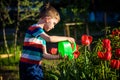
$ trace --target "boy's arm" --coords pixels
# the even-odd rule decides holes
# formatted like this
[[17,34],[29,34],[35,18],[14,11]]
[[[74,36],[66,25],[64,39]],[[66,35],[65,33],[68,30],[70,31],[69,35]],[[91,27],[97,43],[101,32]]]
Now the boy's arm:
[[40,36],[46,40],[48,42],[58,42],[67,40],[72,43],[75,42],[74,38],[70,37],[60,36],[50,36],[45,33],[41,34]]
[[57,55],[53,55],[47,52],[46,46],[44,46],[43,49],[43,58],[51,60],[55,59],[59,59],[62,58],[59,54]]
[[55,59],[61,59],[62,57],[58,54],[59,55],[54,55],[47,53],[43,53],[43,58],[52,60]]

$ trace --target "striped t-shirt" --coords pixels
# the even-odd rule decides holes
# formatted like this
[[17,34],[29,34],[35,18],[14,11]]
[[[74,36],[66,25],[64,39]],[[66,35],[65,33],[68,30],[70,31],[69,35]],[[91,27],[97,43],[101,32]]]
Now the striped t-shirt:
[[25,35],[25,37],[23,47],[22,54],[20,60],[20,61],[34,64],[39,64],[39,62],[42,58],[43,50],[44,50],[44,46],[46,46],[46,42],[43,38],[39,37],[41,36],[39,35],[44,33],[44,30],[42,28],[38,27],[38,24],[33,24],[35,25],[30,26],[27,31]]

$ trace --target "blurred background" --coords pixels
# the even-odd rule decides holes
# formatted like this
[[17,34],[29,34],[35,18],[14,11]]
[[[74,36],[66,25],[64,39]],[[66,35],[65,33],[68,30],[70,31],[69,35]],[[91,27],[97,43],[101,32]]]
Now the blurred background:
[[[59,12],[61,17],[61,21],[56,25],[55,29],[48,32],[48,34],[53,35],[59,35],[70,36],[75,38],[77,44],[81,44],[80,41],[81,35],[83,34],[87,34],[93,36],[94,40],[96,40],[100,38],[101,37],[105,36],[108,32],[114,28],[116,28],[120,27],[120,9],[119,11],[120,5],[120,1],[118,0],[71,0],[6,0],[0,0],[0,47],[0,80],[17,80],[19,79],[18,72],[18,65],[19,55],[21,54],[22,46],[23,41],[25,32],[30,25],[37,23],[37,22],[39,18],[39,10],[41,6],[47,2],[51,2],[49,3],[56,8]],[[50,44],[49,42],[48,45]]]

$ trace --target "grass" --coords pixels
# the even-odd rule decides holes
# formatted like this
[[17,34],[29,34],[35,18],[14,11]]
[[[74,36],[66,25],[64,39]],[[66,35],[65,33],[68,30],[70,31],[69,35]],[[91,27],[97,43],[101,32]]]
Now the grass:
[[[19,64],[20,53],[16,54],[14,58],[14,54],[11,53],[10,55],[11,55],[8,59],[8,54],[0,54],[0,80],[19,80],[19,66],[18,68]],[[60,61],[61,63],[61,60],[49,60],[43,59],[43,64],[42,64],[45,68],[49,69],[53,67],[51,66],[56,67],[57,67],[57,63],[58,65]]]
[[[18,69],[18,60],[19,60],[19,54],[16,54],[16,58],[14,58],[14,55],[10,56],[9,59],[8,56],[6,56],[6,54],[4,54],[4,56],[6,56],[6,57],[3,58],[1,57],[0,59],[0,76],[1,76],[1,80],[19,80],[19,69]],[[2,54],[3,55],[3,54]]]

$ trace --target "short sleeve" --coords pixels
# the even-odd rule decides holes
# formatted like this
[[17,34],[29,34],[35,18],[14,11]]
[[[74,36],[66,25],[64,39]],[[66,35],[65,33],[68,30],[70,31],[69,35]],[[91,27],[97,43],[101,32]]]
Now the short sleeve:
[[27,32],[27,33],[32,35],[36,37],[37,37],[41,34],[45,32],[44,31],[42,28],[38,27],[30,27]]

